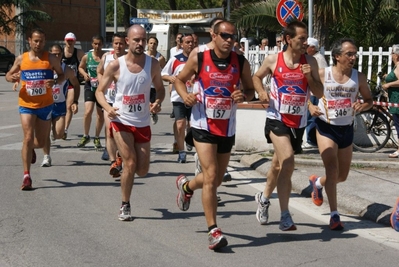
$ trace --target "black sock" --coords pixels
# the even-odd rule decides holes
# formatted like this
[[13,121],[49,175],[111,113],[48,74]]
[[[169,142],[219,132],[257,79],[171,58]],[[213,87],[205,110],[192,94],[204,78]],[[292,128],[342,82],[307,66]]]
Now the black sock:
[[190,189],[188,184],[190,183],[186,182],[183,186],[183,191],[188,194],[193,194],[193,190]]
[[127,202],[122,201],[122,206],[124,205],[128,205],[126,206],[130,207],[130,202],[129,201]]
[[208,226],[208,232],[210,232],[214,229],[218,227],[217,226],[215,223],[213,226],[212,224],[209,228]]

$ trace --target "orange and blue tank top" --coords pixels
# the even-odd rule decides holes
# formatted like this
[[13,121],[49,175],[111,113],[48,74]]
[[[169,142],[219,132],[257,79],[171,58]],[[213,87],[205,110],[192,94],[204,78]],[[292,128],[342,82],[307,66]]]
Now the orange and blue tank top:
[[49,56],[48,52],[43,52],[42,56],[39,60],[35,61],[31,61],[29,56],[29,52],[25,52],[22,56],[22,60],[20,68],[21,72],[20,76],[21,84],[21,89],[19,93],[19,106],[35,109],[46,107],[53,104],[53,95],[51,87],[46,87],[45,81],[54,79],[52,67],[49,61]]

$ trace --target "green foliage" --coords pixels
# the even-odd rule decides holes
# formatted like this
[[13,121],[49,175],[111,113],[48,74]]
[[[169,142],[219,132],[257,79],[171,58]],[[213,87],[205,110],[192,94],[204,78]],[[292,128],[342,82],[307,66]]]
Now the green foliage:
[[[2,8],[0,8],[0,33],[6,34],[8,35],[17,32],[25,32],[27,29],[38,26],[37,22],[51,21],[51,17],[46,13],[42,11],[33,9],[34,6],[39,7],[42,5],[40,0],[0,0],[0,4]],[[16,16],[12,12],[12,7],[16,7],[21,8],[22,12]]]

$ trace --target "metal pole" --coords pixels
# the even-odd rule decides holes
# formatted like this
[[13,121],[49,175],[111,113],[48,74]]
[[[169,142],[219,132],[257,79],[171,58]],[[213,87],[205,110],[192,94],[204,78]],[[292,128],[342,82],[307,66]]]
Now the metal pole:
[[226,19],[229,20],[230,20],[230,0],[227,0],[227,9],[226,14],[227,12],[226,16]]
[[114,0],[114,33],[117,33],[117,0]]
[[309,16],[308,21],[308,35],[309,37],[313,37],[313,0],[308,0],[308,10],[309,8],[308,12]]

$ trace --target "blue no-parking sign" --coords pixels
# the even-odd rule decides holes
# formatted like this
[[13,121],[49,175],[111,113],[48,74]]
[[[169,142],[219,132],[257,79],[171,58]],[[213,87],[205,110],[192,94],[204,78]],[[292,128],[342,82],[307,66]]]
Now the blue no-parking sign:
[[300,2],[296,0],[280,0],[276,8],[276,16],[279,23],[285,28],[287,24],[290,20],[295,19],[302,21],[304,15],[302,6]]

